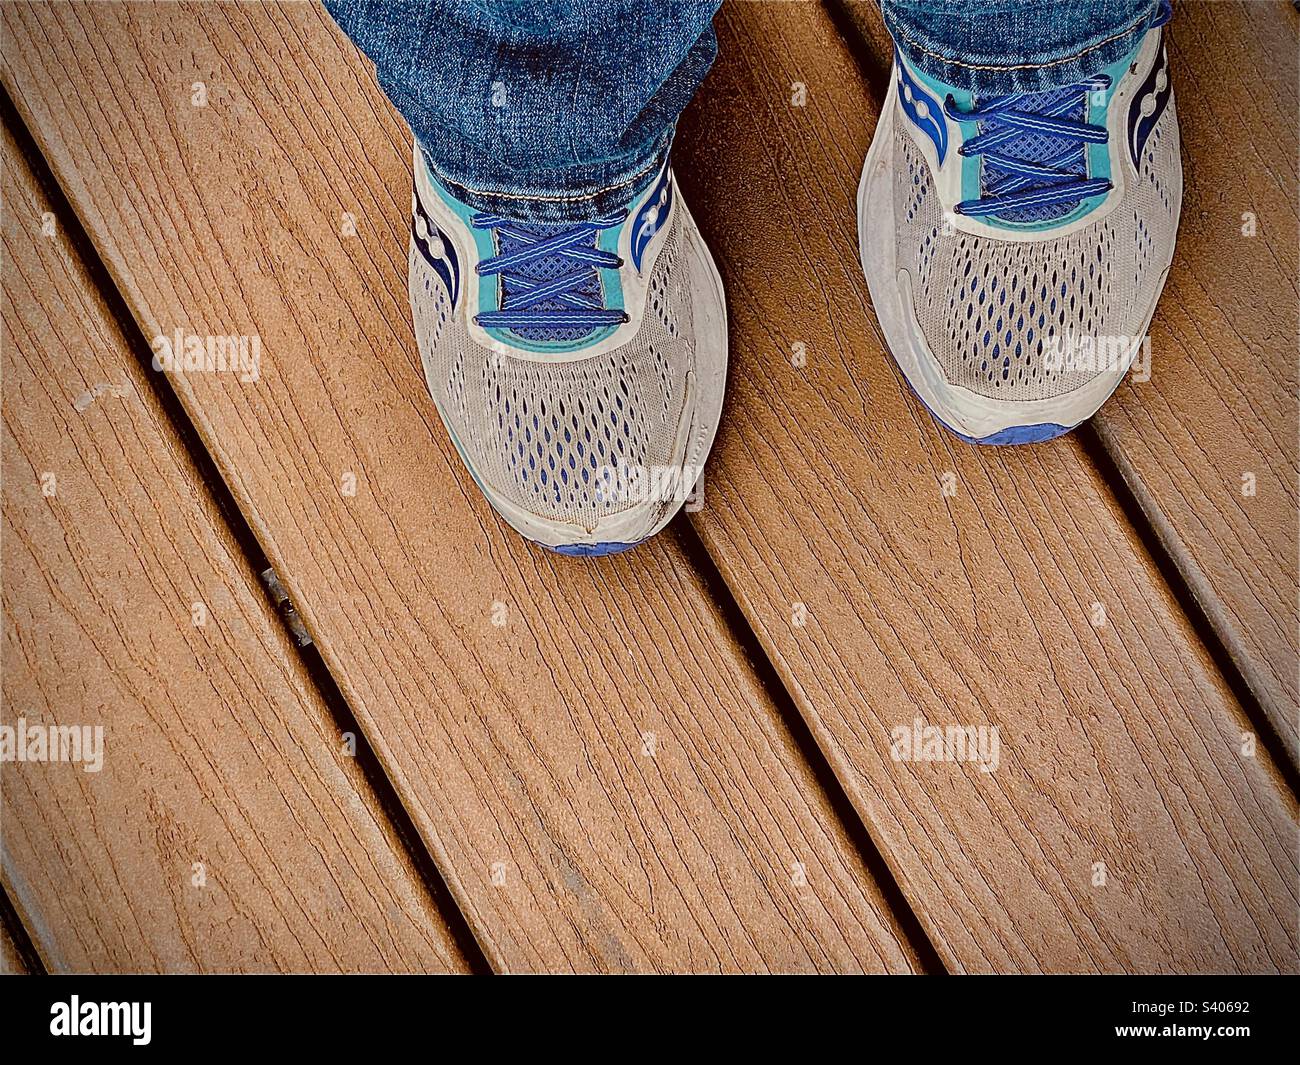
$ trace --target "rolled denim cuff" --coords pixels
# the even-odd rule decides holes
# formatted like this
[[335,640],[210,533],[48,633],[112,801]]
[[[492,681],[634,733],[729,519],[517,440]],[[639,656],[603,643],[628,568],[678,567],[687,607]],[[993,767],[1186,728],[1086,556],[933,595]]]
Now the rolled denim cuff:
[[994,0],[985,4],[968,0],[882,0],[883,19],[903,57],[913,66],[929,76],[983,98],[1044,91],[1082,82],[1130,53],[1157,13],[1160,0],[1102,0],[1049,4],[1041,0]]
[[[637,196],[646,190],[660,171],[670,149],[674,131],[672,127],[645,152],[575,167],[540,169],[502,173],[501,159],[477,159],[473,145],[435,133],[420,139],[432,175],[458,199],[474,210],[529,223],[582,222],[624,209]],[[502,179],[487,187],[473,176],[494,170]]]

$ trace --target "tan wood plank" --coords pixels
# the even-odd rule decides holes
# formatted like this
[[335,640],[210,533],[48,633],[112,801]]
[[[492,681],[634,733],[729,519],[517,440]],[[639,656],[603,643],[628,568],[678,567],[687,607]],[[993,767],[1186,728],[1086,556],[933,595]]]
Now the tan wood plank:
[[28,975],[28,970],[12,938],[5,927],[0,926],[0,975]]
[[139,365],[52,215],[48,204],[6,130],[4,142],[3,719],[10,727],[102,729],[98,761],[9,761],[0,766],[4,878],[50,971],[462,971],[466,964],[353,759],[191,462],[173,434]]
[[[1251,730],[1106,488],[1075,442],[1001,450],[971,448],[942,431],[913,397],[884,349],[857,258],[854,192],[879,105],[820,5],[726,4],[720,20],[721,58],[683,126],[676,165],[726,279],[732,316],[733,370],[726,418],[710,470],[706,506],[693,518],[944,960],[956,971],[1290,971],[1297,967],[1296,809],[1263,750],[1243,756],[1241,736]],[[923,725],[998,727],[1000,757],[992,773],[969,761],[898,761],[892,729]]]
[[[1299,297],[1296,100],[1300,77],[1295,40],[1300,20],[1292,6],[1279,0],[1188,1],[1179,4],[1169,30],[1183,152],[1185,187],[1177,255],[1151,331],[1151,380],[1129,379],[1091,423],[1293,758],[1300,758],[1300,620],[1297,616],[1298,434],[1296,308]],[[846,4],[847,15],[868,66],[887,68],[892,49],[876,4]]]
[[1298,416],[1296,312],[1300,295],[1298,252],[1296,95],[1300,87],[1296,41],[1300,18],[1290,4],[1270,0],[1224,3],[1197,0],[1181,4],[1169,30],[1185,168],[1185,193],[1177,256],[1152,329],[1152,381],[1125,385],[1094,421],[1100,435],[1293,758],[1300,759],[1300,621],[1297,617]]
[[[317,6],[5,6],[5,79],[146,332],[257,333],[263,354],[260,382],[248,386],[221,374],[176,376],[175,384],[420,829],[494,966],[510,970],[911,970],[918,962],[810,769],[677,541],[670,535],[626,558],[585,565],[532,550],[496,522],[457,460],[423,387],[405,297],[409,135],[378,92],[372,73]],[[60,92],[71,70],[96,93]],[[340,236],[342,213],[353,214],[359,236]],[[207,107],[190,103],[196,81],[207,85]],[[344,473],[356,474],[356,496],[340,493]]]

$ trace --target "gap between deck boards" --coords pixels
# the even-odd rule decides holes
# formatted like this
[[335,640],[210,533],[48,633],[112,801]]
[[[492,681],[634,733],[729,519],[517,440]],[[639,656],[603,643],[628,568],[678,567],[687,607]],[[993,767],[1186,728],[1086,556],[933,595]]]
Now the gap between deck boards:
[[[370,787],[469,966],[473,974],[491,974],[491,966],[410,817],[360,725],[286,595],[280,600],[265,575],[276,573],[173,389],[156,374],[149,374],[155,396],[176,436],[189,456],[258,586],[264,589],[314,685],[331,712],[340,735],[356,736],[355,760]],[[147,341],[73,207],[14,104],[7,87],[0,84],[0,121],[10,132],[67,236],[74,255],[80,259],[133,355],[148,368],[152,357]],[[23,936],[14,940],[21,952],[24,942],[39,965],[30,937],[6,897],[0,905],[0,915],[7,918],[12,911]]]
[[[1199,571],[1194,561],[1178,558],[1156,518],[1143,503],[1142,482],[1131,483],[1122,470],[1126,462],[1121,446],[1097,419],[1091,419],[1074,430],[1089,461],[1093,464],[1151,561],[1233,695],[1294,796],[1300,799],[1300,752],[1293,746],[1293,738],[1285,737],[1229,645],[1227,634],[1211,617],[1193,586],[1191,574]],[[892,71],[889,58],[894,48],[877,10],[874,17],[855,16],[851,10],[870,3],[878,7],[878,0],[819,0],[875,97],[877,105],[885,99]],[[1150,507],[1158,508],[1159,500],[1149,499]],[[1292,5],[1299,12],[1300,2]]]
[[[748,657],[761,685],[770,693],[865,861],[885,889],[888,901],[928,970],[939,958],[885,865],[867,829],[845,798],[843,790],[793,703],[790,694],[736,602],[736,598],[694,530],[680,520],[674,526],[691,563],[715,595],[732,636]],[[357,733],[371,760],[366,772],[378,774],[372,783],[388,811],[388,799],[396,804],[396,825],[422,872],[430,870],[437,903],[459,934],[466,935],[484,968],[488,962],[451,897],[389,778],[379,764],[329,670],[313,647],[302,652],[314,679],[340,719],[341,725]],[[248,562],[257,574],[269,566],[261,546],[172,388],[160,384],[158,395],[215,497]],[[60,187],[58,208],[66,214],[70,231],[75,227],[78,251],[139,355],[143,333]],[[1185,586],[1177,585],[1177,570],[1161,564],[1158,542],[1139,506],[1113,482],[1113,469],[1102,471],[1125,514],[1181,605],[1187,603]],[[47,184],[54,179],[5,93],[4,115],[33,157],[31,163]],[[1191,618],[1198,638],[1205,642],[1218,669],[1239,694],[1233,677],[1195,617]],[[1259,723],[1258,704],[1253,698],[1241,700],[1254,725]],[[1101,447],[1094,435],[1084,441],[1095,457]],[[1289,760],[1272,752],[1278,766],[1290,767]],[[855,37],[844,34],[857,56]],[[452,909],[463,925],[450,920]],[[1287,781],[1295,791],[1294,771]]]
[[[154,392],[253,573],[277,613],[314,684],[333,713],[340,732],[357,736],[357,761],[474,974],[494,974],[490,961],[384,768],[234,496],[174,389],[151,374]],[[679,514],[664,533],[677,537],[689,562],[708,589],[760,686],[767,692],[869,873],[874,877],[925,974],[945,974],[947,970],[879,850],[812,735],[713,559],[685,517]],[[78,215],[14,104],[7,87],[0,85],[0,121],[11,131],[65,231],[137,359],[147,366],[150,361],[148,341]],[[14,941],[30,972],[45,972],[25,927],[5,896],[0,899],[0,916],[14,915]]]

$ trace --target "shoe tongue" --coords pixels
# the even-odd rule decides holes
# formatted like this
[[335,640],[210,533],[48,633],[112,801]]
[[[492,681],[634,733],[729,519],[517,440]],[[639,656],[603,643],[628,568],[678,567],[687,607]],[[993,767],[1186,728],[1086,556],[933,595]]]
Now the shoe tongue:
[[[576,271],[580,265],[563,256],[556,254],[528,261],[507,271],[508,275],[526,279],[535,283],[545,283]],[[512,332],[527,340],[541,342],[568,342],[580,340],[595,332],[595,327],[575,327],[529,326],[512,328]],[[599,306],[602,296],[600,278],[596,268],[587,269],[587,277],[575,293],[592,299]],[[573,229],[572,223],[528,225],[528,231],[540,239],[546,239]],[[499,231],[499,254],[509,254],[522,249],[525,244]],[[562,310],[572,306],[557,298],[553,298],[532,305],[531,310]],[[509,279],[503,276],[504,306],[518,305],[514,301],[522,294],[513,288]],[[594,231],[588,239],[578,246],[595,247],[597,235]]]
[[[1085,144],[1081,141],[1072,143],[1061,138],[1025,131],[1003,142],[996,151],[1023,161],[1041,164],[1050,161],[1058,152],[1067,152],[1063,157],[1048,164],[1065,174],[1072,174],[1082,178],[1088,177]],[[1082,122],[1086,120],[1087,95],[1078,87],[1023,95],[1014,105],[1016,110],[1029,113],[1041,113],[1070,101],[1074,105],[1056,117]],[[1051,220],[1068,214],[1078,205],[1078,200],[1059,203],[1012,208],[998,212],[996,216],[1006,221],[1031,223]],[[982,195],[991,195],[991,187],[1009,177],[982,157],[980,178]],[[1061,182],[1062,178],[1045,179],[1032,178],[1016,191],[1026,191]],[[991,128],[999,128],[996,123],[980,122],[979,126],[981,134]]]

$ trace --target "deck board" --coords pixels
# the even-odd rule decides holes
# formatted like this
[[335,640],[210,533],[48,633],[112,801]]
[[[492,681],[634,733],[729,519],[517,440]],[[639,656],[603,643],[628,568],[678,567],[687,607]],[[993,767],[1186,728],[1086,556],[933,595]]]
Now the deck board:
[[28,975],[28,969],[13,940],[5,926],[0,925],[0,975]]
[[[1091,424],[1294,760],[1300,759],[1300,625],[1297,616],[1297,477],[1298,399],[1295,309],[1300,298],[1296,162],[1298,151],[1295,99],[1300,77],[1295,41],[1300,15],[1283,0],[1188,1],[1178,4],[1169,43],[1182,140],[1185,192],[1175,260],[1151,330],[1151,379],[1126,381]],[[891,46],[876,3],[844,5],[869,68],[888,72]]]
[[7,725],[103,727],[103,767],[92,774],[69,762],[7,762],[0,767],[1,873],[49,972],[465,971],[466,963],[360,771],[345,754],[337,729],[185,451],[179,446],[140,367],[58,224],[42,235],[47,203],[6,130],[4,137],[3,719]]
[[[1300,761],[1300,622],[1297,618],[1298,402],[1296,311],[1300,298],[1296,93],[1300,80],[1295,43],[1300,17],[1291,5],[1273,0],[1221,3],[1181,3],[1171,29],[1170,53],[1183,143],[1185,194],[1175,262],[1152,329],[1152,380],[1125,386],[1095,420],[1095,427],[1293,758]],[[1253,475],[1253,496],[1245,493],[1244,476]],[[1249,215],[1253,216],[1254,236],[1242,234]]]
[[[911,395],[884,349],[857,259],[854,191],[880,104],[820,6],[743,3],[722,8],[719,60],[680,130],[678,177],[723,270],[731,307],[732,364],[729,400],[709,473],[707,505],[692,518],[947,966],[960,971],[1267,971],[1297,967],[1295,806],[1266,755],[1242,756],[1241,737],[1250,727],[1109,491],[1075,440],[1022,449],[973,449],[944,433]],[[890,730],[918,720],[930,725],[997,725],[1002,746],[999,769],[985,774],[971,764],[895,761]],[[1099,862],[1105,864],[1106,886],[1093,886]],[[1106,612],[1094,627],[1094,602]]]
[[[317,6],[5,6],[6,83],[145,332],[258,333],[264,353],[261,383],[252,387],[215,375],[175,377],[180,396],[301,613],[492,963],[501,970],[913,970],[919,962],[767,692],[763,689],[682,547],[671,533],[624,559],[577,564],[529,548],[496,521],[464,472],[425,393],[405,302],[409,137],[354,52]],[[53,92],[72,72],[101,88],[92,95]],[[354,214],[358,237],[339,237],[342,212]],[[193,82],[207,85],[207,107],[191,106]],[[356,495],[340,494],[343,474],[356,474]]]

